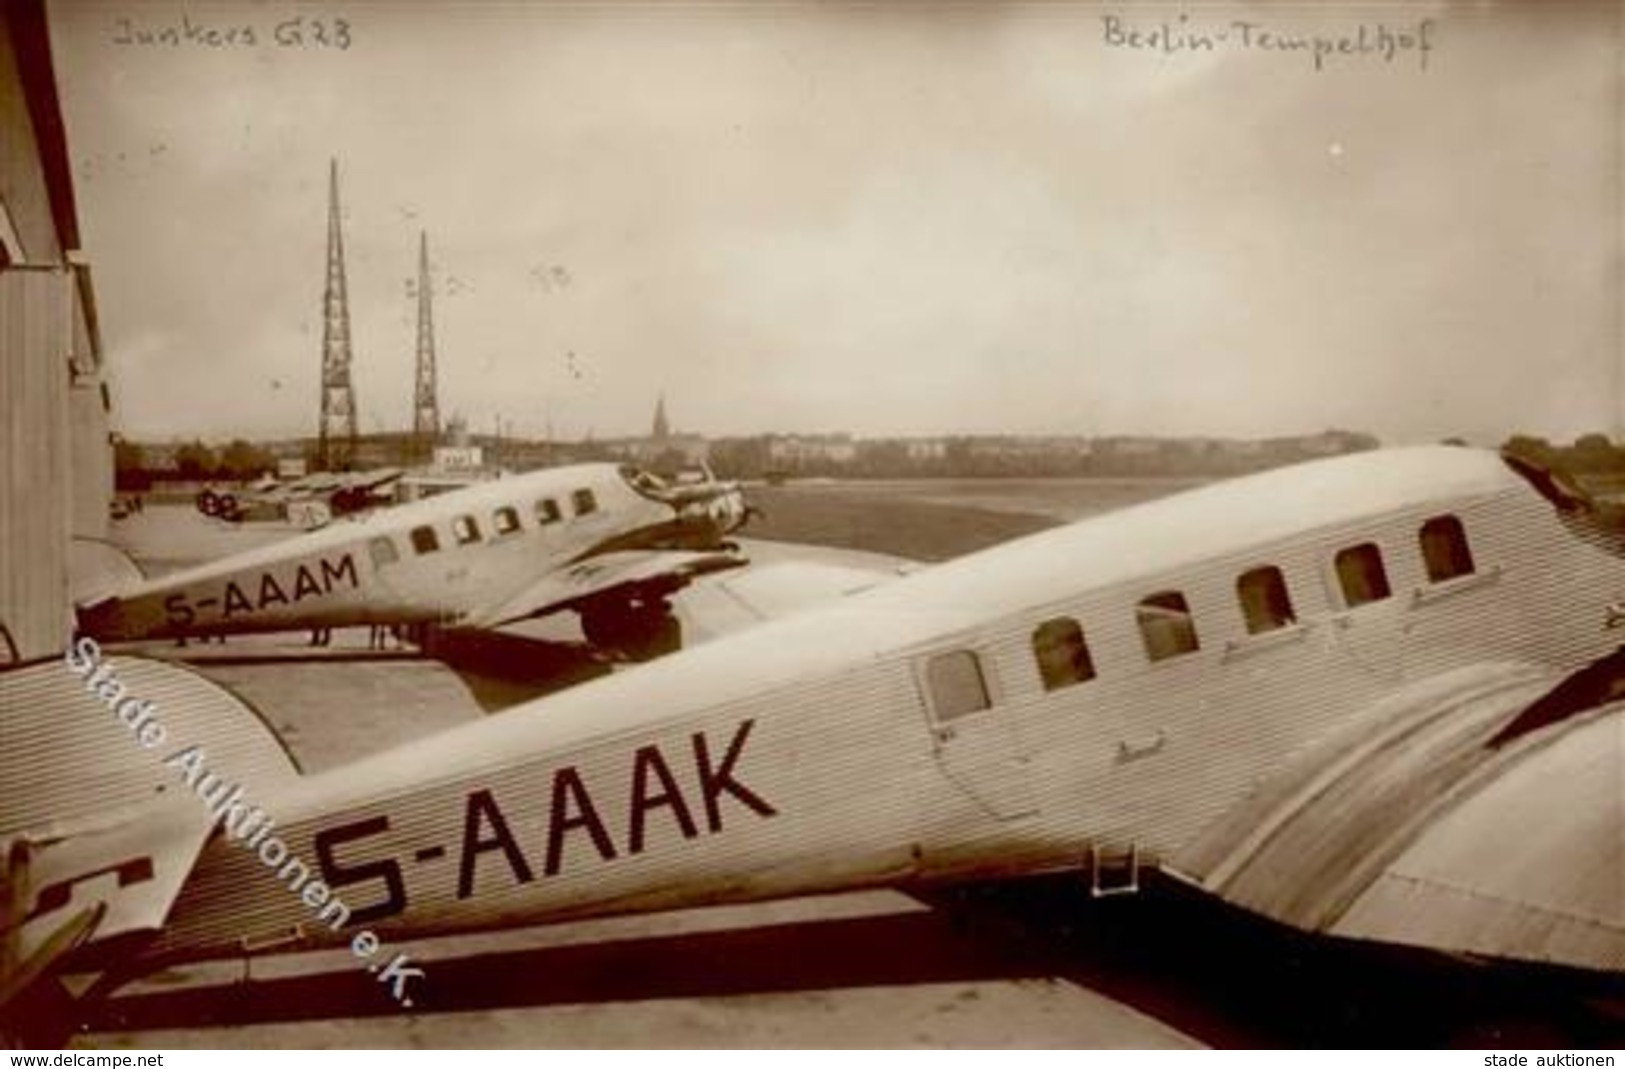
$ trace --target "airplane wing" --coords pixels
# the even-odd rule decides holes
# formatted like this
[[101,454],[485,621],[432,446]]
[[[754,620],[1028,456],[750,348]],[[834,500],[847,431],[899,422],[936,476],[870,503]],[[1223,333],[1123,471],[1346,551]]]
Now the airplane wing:
[[682,624],[683,643],[687,646],[718,638],[867,590],[897,577],[899,570],[836,564],[827,561],[786,559],[774,561],[770,550],[765,561],[753,553],[752,566],[707,583],[694,585],[674,608]]
[[342,477],[341,486],[347,489],[375,490],[394,483],[404,476],[404,468],[383,468],[368,471],[349,473]]
[[748,560],[738,553],[719,551],[624,550],[599,554],[551,571],[503,601],[467,615],[458,625],[476,628],[493,628],[522,619],[578,607],[590,601],[624,596],[661,597],[680,589],[701,575],[743,566]]
[[1618,830],[1625,806],[1625,711],[1609,686],[1591,685],[1620,668],[1618,653],[1562,681],[1529,666],[1480,666],[1406,688],[1386,701],[1380,726],[1357,737],[1330,738],[1215,823],[1172,863],[1172,872],[1235,905],[1302,929],[1352,939],[1404,944],[1451,953],[1616,971],[1625,970],[1625,843]]

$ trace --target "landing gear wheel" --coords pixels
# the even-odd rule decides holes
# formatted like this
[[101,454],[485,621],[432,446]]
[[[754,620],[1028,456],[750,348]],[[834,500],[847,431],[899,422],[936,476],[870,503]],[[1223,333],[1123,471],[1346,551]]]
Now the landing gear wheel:
[[206,488],[198,493],[196,497],[196,506],[201,513],[207,516],[214,516],[219,513],[220,505],[219,496],[211,489]]
[[594,647],[620,654],[633,661],[646,661],[681,648],[681,624],[664,601],[589,608],[581,612],[581,626],[587,641]]

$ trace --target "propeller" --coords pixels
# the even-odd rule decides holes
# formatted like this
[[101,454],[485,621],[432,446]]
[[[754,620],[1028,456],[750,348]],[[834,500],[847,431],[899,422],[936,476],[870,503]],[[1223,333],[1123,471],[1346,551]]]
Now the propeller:
[[[659,498],[681,515],[687,515],[710,522],[718,528],[719,535],[741,528],[751,517],[752,507],[745,502],[741,485],[736,481],[720,481],[708,463],[702,461],[699,466],[704,478],[700,483],[665,487],[658,494]],[[703,515],[695,516],[695,512],[703,509]],[[720,509],[713,505],[720,502]]]

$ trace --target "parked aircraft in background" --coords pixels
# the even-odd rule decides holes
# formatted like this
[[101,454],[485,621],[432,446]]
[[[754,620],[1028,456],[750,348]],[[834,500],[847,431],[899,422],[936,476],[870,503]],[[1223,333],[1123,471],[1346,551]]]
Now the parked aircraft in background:
[[631,466],[593,464],[544,470],[489,482],[367,515],[267,546],[137,584],[79,608],[81,632],[104,641],[203,636],[371,624],[445,628],[490,628],[531,616],[575,610],[590,644],[637,657],[674,648],[680,636],[667,599],[696,576],[746,563],[727,537],[747,519],[739,486],[710,478],[698,484],[673,485]]
[[202,514],[232,522],[286,520],[308,530],[323,526],[335,516],[351,514],[391,503],[386,490],[402,478],[404,471],[398,468],[386,468],[360,472],[316,473],[285,483],[271,477],[257,481],[238,491],[205,488],[196,495],[196,506]]
[[[99,990],[176,961],[382,940],[865,887],[1075,871],[1093,894],[1134,891],[1151,872],[1305,932],[1614,978],[1625,965],[1625,707],[1616,627],[1625,617],[1625,558],[1591,505],[1530,466],[1478,450],[1435,447],[1354,454],[1206,487],[997,546],[315,776],[299,776],[267,729],[232,696],[173,664],[100,656],[81,639],[67,659],[0,677],[18,736],[31,744],[0,749],[0,806],[17,911],[7,951],[17,977],[105,969]],[[463,619],[497,620],[622,568],[656,525],[622,522],[671,502],[614,469],[575,469],[538,482],[486,487],[447,510],[335,532],[308,553],[220,571],[122,603],[125,620],[154,630],[226,620],[222,584],[237,584],[240,619],[271,620],[329,598],[360,597],[397,567],[455,588],[459,543],[534,539],[560,521],[544,503],[563,501],[584,529],[561,535],[597,551],[492,610],[463,610]],[[216,792],[241,804],[207,806],[119,731],[73,727],[119,697],[105,688],[116,675],[123,695],[158,697],[170,740],[207,745]],[[702,528],[712,539],[730,526],[737,498],[713,495]],[[407,994],[432,1007],[432,962]]]

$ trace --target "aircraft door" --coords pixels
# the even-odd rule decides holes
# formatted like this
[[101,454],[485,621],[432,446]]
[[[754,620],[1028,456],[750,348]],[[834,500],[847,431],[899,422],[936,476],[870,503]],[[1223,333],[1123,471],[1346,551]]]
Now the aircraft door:
[[382,597],[375,594],[373,600],[377,602],[386,602],[391,608],[403,603],[398,574],[401,568],[400,549],[389,535],[379,535],[369,540],[367,547],[368,558],[372,574],[371,583]]
[[1335,555],[1332,576],[1346,610],[1333,618],[1334,641],[1355,664],[1376,679],[1385,683],[1400,682],[1406,675],[1405,622],[1407,607],[1405,599],[1393,596],[1390,578],[1380,547],[1373,541],[1344,548]]
[[927,655],[915,664],[916,680],[922,694],[932,735],[933,755],[947,778],[995,817],[1009,821],[1038,811],[1036,791],[1032,782],[1029,758],[1010,722],[1007,710],[999,709],[985,659],[969,648]]

